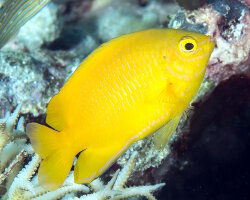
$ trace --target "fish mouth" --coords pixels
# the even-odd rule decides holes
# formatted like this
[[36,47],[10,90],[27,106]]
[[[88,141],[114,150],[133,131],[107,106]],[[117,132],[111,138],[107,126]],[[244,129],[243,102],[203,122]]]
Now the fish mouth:
[[213,37],[208,36],[208,52],[211,52],[211,54],[215,46],[215,43],[213,39],[211,38]]

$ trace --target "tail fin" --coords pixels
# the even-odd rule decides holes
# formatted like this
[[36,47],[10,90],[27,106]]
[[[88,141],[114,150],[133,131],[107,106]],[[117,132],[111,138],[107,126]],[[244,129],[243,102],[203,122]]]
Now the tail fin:
[[72,166],[74,157],[75,157],[75,153],[69,145],[66,137],[64,137],[64,134],[42,125],[35,123],[31,123],[27,125],[26,130],[27,134],[31,141],[32,146],[37,154],[42,157],[42,161],[38,172],[38,176],[39,184],[45,188],[49,190],[53,190],[59,188],[63,183],[69,173]]

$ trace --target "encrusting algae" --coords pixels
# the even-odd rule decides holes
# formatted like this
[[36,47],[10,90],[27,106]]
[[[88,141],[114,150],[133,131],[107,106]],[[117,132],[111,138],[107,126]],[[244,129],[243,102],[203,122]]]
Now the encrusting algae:
[[209,37],[202,34],[180,30],[166,29],[152,29],[124,35],[102,45],[86,58],[65,84],[59,93],[52,98],[48,106],[46,122],[50,127],[34,123],[27,124],[27,132],[35,152],[41,156],[42,160],[38,174],[39,183],[47,189],[53,190],[61,186],[69,173],[76,155],[80,153],[74,169],[74,178],[76,183],[88,183],[100,175],[133,143],[157,131],[154,142],[160,146],[167,142],[178,123],[182,114],[197,91],[203,78],[208,60],[214,48],[214,44]]

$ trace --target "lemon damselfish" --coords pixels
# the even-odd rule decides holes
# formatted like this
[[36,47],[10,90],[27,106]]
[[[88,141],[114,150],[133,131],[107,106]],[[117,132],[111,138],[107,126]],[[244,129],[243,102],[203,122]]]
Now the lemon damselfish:
[[68,80],[57,95],[52,98],[48,104],[46,122],[50,127],[34,123],[27,124],[27,133],[34,149],[42,159],[38,174],[39,183],[47,189],[52,190],[61,186],[71,169],[75,156],[80,153],[74,168],[74,178],[76,183],[88,183],[100,175],[134,142],[162,129],[162,142],[166,143],[176,127],[182,114],[196,93],[203,79],[207,63],[215,45],[208,36],[193,32],[169,29],[150,29],[121,36],[101,45],[86,58]]

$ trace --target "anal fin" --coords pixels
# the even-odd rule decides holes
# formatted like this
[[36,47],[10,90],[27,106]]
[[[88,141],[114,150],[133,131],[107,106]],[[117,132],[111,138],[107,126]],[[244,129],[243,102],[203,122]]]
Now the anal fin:
[[127,148],[130,144],[122,147],[119,144],[119,148],[118,146],[113,146],[106,148],[89,148],[82,152],[78,158],[74,170],[74,181],[77,183],[82,184],[89,183],[96,178],[106,171]]

